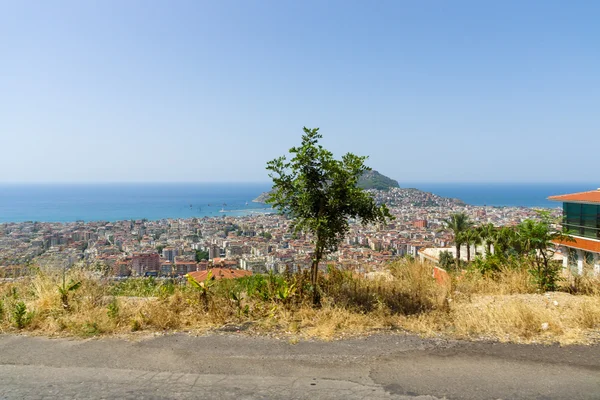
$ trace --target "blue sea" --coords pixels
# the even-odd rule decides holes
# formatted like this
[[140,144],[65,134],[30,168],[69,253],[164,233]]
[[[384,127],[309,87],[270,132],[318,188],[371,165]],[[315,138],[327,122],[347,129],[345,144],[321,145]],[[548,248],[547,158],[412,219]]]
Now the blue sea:
[[166,218],[176,218],[242,216],[257,212],[270,212],[270,206],[251,202],[260,194],[270,189],[270,184],[227,183],[219,184],[200,183],[130,184],[120,183],[117,184],[0,184],[0,222],[14,222],[31,221],[50,222],[95,221],[99,220],[110,221],[140,219],[156,220]]
[[[240,216],[271,211],[268,206],[251,202],[260,194],[270,189],[270,183],[234,183],[128,184],[0,184],[0,222],[15,222],[30,221],[51,222],[94,221],[99,220],[112,221],[134,219],[150,219],[232,216]],[[596,189],[598,184],[548,184],[422,183],[400,183],[403,188],[412,187],[446,197],[458,198],[471,205],[539,207],[553,208],[561,205],[547,200],[548,196]]]
[[547,200],[549,196],[593,190],[599,188],[600,182],[596,183],[471,183],[399,183],[402,188],[415,188],[444,197],[458,198],[468,204],[480,206],[496,206],[544,208],[552,208],[561,207],[561,203]]

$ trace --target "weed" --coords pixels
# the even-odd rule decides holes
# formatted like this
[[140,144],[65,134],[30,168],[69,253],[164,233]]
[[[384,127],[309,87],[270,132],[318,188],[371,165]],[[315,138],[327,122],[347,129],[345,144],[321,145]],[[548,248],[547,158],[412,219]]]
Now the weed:
[[81,287],[81,281],[76,282],[72,280],[66,283],[63,275],[62,285],[58,286],[58,291],[60,295],[62,307],[66,310],[70,309],[69,308],[69,293],[75,291]]
[[205,278],[202,282],[198,282],[194,277],[190,275],[186,275],[188,281],[192,286],[194,288],[198,291],[200,301],[203,305],[205,311],[208,311],[209,306],[208,305],[209,290],[215,285],[215,281],[212,274],[212,270],[209,270]]
[[141,324],[137,319],[133,319],[131,322],[130,327],[131,331],[134,332],[141,330]]
[[107,313],[108,317],[114,320],[118,318],[119,314],[119,305],[116,297],[113,296],[113,297],[107,307]]
[[181,285],[168,280],[163,281],[150,278],[133,278],[118,282],[112,282],[79,270],[70,269],[65,281],[82,282],[75,297],[69,292],[69,311],[65,312],[57,286],[63,281],[60,272],[36,273],[33,277],[14,282],[0,283],[0,301],[3,305],[4,319],[0,318],[0,332],[13,326],[50,334],[89,336],[107,333],[125,333],[142,330],[154,331],[170,329],[204,331],[226,325],[243,326],[256,332],[275,331],[298,338],[311,337],[331,338],[380,330],[403,329],[426,335],[444,335],[468,338],[482,337],[513,341],[558,341],[562,343],[587,342],[600,325],[600,309],[598,279],[567,277],[560,288],[570,293],[536,294],[538,289],[524,265],[504,265],[497,271],[470,270],[465,273],[450,273],[452,278],[440,285],[433,279],[430,265],[403,259],[388,266],[389,270],[366,275],[330,268],[327,274],[320,275],[322,302],[320,308],[313,308],[310,276],[307,272],[285,275],[255,275],[233,280],[223,279]]
[[28,322],[27,313],[27,307],[23,301],[18,301],[14,306],[13,313],[13,320],[14,324],[17,329],[23,329]]
[[86,322],[85,322],[81,328],[81,334],[86,337],[89,337],[96,336],[102,333],[102,332],[97,323],[88,321]]

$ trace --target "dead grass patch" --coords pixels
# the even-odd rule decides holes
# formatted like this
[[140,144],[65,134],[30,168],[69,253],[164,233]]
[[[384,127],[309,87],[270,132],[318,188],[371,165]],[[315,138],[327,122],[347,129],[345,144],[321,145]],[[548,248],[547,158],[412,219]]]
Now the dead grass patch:
[[[83,270],[69,271],[68,279],[81,281],[81,287],[69,294],[69,309],[63,308],[58,290],[62,278],[59,274],[41,273],[17,282],[0,284],[0,332],[17,332],[21,330],[48,335],[67,335],[83,337],[130,334],[134,332],[191,331],[199,333],[225,326],[234,331],[286,335],[295,338],[315,338],[330,339],[385,330],[401,329],[428,336],[443,336],[468,339],[488,339],[517,342],[534,342],[587,343],[599,339],[600,321],[600,298],[597,279],[576,282],[564,281],[571,293],[561,292],[538,294],[526,271],[509,270],[490,276],[472,273],[460,274],[441,286],[432,278],[430,265],[413,262],[398,262],[390,266],[390,273],[383,278],[373,277],[367,279],[341,271],[332,271],[322,280],[323,302],[320,308],[312,308],[309,279],[302,274],[286,278],[279,276],[259,276],[227,282],[221,281],[211,288],[206,303],[193,288],[172,282],[143,279],[114,283]],[[25,304],[22,330],[16,327],[14,312],[19,302]]]

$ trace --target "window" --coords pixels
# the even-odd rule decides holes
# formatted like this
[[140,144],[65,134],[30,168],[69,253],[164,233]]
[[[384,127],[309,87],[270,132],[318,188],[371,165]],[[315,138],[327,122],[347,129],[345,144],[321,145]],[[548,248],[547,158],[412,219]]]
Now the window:
[[563,203],[563,223],[564,229],[575,235],[596,239],[600,239],[600,206],[588,204],[568,203]]

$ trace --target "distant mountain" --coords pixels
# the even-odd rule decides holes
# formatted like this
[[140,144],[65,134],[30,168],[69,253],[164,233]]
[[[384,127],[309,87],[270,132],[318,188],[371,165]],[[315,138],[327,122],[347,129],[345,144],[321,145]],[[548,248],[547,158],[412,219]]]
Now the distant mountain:
[[388,190],[391,188],[399,188],[400,186],[398,182],[386,176],[381,174],[378,171],[372,170],[364,173],[361,177],[358,182],[358,186],[363,189],[367,189]]
[[[374,170],[372,170],[364,173],[359,179],[357,186],[363,189],[367,189],[388,190],[391,188],[400,188],[398,182],[386,176],[385,176]],[[252,201],[258,203],[265,203],[271,192],[264,192]]]

